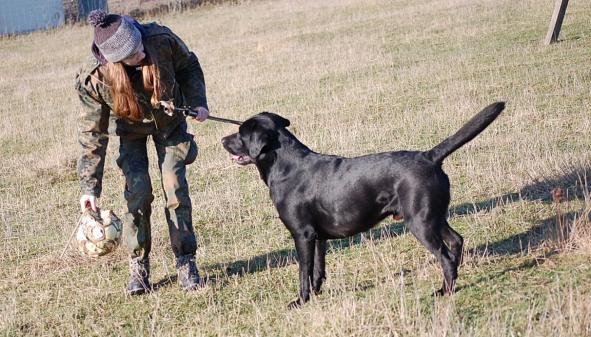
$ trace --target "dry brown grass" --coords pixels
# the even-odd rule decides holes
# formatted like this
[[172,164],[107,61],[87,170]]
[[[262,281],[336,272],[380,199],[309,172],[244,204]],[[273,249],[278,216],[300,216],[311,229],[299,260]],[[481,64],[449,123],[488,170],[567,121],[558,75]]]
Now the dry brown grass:
[[[166,279],[175,272],[162,212],[163,202],[156,164],[150,166],[156,193],[154,204],[153,281],[164,285],[151,295],[128,299],[121,293],[127,275],[123,250],[98,261],[87,261],[72,251],[58,258],[77,218],[78,183],[73,167],[78,153],[75,118],[80,109],[73,87],[74,73],[88,54],[91,31],[86,27],[72,27],[0,39],[0,249],[0,335],[90,335],[407,336],[591,336],[591,248],[589,186],[584,178],[591,170],[589,38],[591,5],[583,1],[570,2],[559,45],[541,46],[554,1],[458,0],[408,2],[400,0],[257,1],[206,7],[154,18],[172,28],[198,55],[204,69],[212,114],[241,120],[262,110],[275,111],[291,120],[291,132],[316,151],[350,156],[396,149],[427,149],[457,129],[470,116],[494,100],[507,100],[507,110],[489,129],[446,161],[445,168],[453,184],[450,222],[466,239],[466,259],[460,271],[459,292],[451,298],[433,299],[428,295],[440,284],[440,268],[424,248],[397,223],[387,223],[367,234],[331,244],[326,291],[300,310],[289,311],[284,307],[297,291],[297,271],[291,239],[277,217],[255,169],[233,167],[218,141],[236,127],[209,122],[191,124],[200,148],[200,158],[189,169],[200,269],[212,281],[202,292],[185,295]],[[122,179],[113,163],[117,139],[111,139],[101,206],[123,213]],[[566,191],[558,210],[550,194],[555,187]]]

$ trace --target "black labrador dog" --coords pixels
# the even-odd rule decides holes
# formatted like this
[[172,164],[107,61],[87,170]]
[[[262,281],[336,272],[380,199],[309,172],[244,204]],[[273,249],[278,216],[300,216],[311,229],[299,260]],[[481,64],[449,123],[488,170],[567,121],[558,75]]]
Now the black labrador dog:
[[463,239],[447,222],[447,213],[450,200],[450,184],[447,176],[442,169],[442,162],[446,157],[471,140],[495,120],[504,108],[504,102],[497,102],[485,108],[471,119],[454,134],[428,151],[401,151],[380,153],[351,158],[320,154],[309,149],[285,128],[291,123],[277,114],[264,112],[251,117],[240,126],[239,132],[222,138],[223,147],[232,155],[232,160],[241,165],[255,164],[263,180],[269,188],[271,197],[281,219],[294,239],[299,261],[300,286],[299,297],[288,305],[295,308],[310,299],[310,285],[313,292],[318,293],[325,278],[325,257],[328,239],[344,238],[368,230],[387,217],[404,218],[406,225],[414,235],[438,260],[442,266],[444,278],[443,285],[436,295],[452,294],[463,252]]

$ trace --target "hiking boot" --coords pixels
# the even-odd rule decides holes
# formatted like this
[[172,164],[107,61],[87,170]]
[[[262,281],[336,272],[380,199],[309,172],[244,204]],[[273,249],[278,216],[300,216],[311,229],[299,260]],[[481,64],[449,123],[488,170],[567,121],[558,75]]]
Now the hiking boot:
[[150,269],[149,258],[143,258],[145,259],[139,258],[130,258],[129,263],[129,271],[130,275],[129,282],[127,288],[127,293],[131,295],[138,295],[143,294],[150,291],[150,286],[149,279]]
[[176,261],[176,266],[178,275],[177,279],[180,287],[184,290],[194,290],[200,288],[202,285],[202,283],[198,273],[195,261],[195,255],[185,255],[180,257]]

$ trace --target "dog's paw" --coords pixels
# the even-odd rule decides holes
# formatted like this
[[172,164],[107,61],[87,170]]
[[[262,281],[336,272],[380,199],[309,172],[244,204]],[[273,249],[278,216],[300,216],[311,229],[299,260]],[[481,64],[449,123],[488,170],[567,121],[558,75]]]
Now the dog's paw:
[[450,296],[454,294],[454,289],[441,288],[433,293],[433,297],[434,297]]
[[299,308],[303,304],[300,298],[297,299],[292,301],[288,304],[288,309],[290,309],[290,310]]
[[441,297],[445,295],[446,295],[446,294],[443,288],[442,288],[438,290],[434,292],[433,292],[432,296],[435,297]]

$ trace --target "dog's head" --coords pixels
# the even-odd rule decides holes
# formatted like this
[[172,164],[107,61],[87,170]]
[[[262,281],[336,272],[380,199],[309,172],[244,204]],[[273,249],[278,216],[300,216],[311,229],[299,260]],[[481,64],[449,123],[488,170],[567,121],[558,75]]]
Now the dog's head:
[[246,165],[255,163],[267,153],[279,147],[278,136],[278,130],[290,126],[290,121],[276,114],[267,112],[262,112],[244,121],[240,127],[238,132],[222,138],[222,143],[224,147],[232,156],[232,160],[240,165]]

